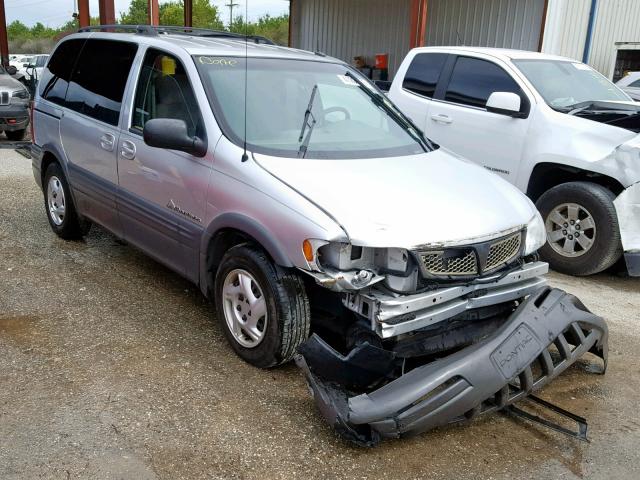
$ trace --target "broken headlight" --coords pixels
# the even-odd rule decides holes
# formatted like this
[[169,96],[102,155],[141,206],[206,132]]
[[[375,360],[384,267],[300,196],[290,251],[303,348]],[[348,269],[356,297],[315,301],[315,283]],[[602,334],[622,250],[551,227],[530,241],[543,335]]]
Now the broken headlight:
[[540,213],[536,211],[536,212],[532,219],[528,222],[526,230],[526,238],[524,255],[529,255],[535,252],[545,244],[546,240],[546,229]]

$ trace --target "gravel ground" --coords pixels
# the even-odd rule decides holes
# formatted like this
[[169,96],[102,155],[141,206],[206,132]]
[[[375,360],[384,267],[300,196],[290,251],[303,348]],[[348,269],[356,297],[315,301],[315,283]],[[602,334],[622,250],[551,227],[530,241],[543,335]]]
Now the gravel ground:
[[579,296],[595,312],[607,318],[610,328],[610,367],[605,377],[588,373],[588,363],[577,364],[540,393],[542,397],[589,419],[591,442],[586,444],[499,414],[486,416],[467,426],[445,428],[413,438],[387,442],[374,449],[358,449],[337,438],[317,414],[301,374],[291,365],[265,372],[251,367],[235,357],[214,320],[214,310],[191,284],[95,226],[84,242],[64,242],[51,233],[44,213],[42,197],[33,180],[29,161],[9,150],[0,151],[0,435],[0,479],[144,479],[439,478],[471,479],[550,478],[640,479],[640,421],[636,408],[640,403],[640,324],[640,281],[603,274],[583,280],[552,274],[551,283]]

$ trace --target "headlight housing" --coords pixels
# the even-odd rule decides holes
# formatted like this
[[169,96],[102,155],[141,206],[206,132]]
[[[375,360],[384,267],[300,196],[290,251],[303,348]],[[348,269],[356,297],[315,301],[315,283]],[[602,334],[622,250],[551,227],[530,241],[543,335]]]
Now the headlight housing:
[[529,255],[535,252],[545,244],[547,239],[546,230],[543,220],[539,212],[536,212],[527,225],[526,234],[525,249],[524,254]]
[[24,89],[19,90],[15,91],[12,93],[12,97],[16,98],[25,99],[29,99],[29,94],[28,90]]

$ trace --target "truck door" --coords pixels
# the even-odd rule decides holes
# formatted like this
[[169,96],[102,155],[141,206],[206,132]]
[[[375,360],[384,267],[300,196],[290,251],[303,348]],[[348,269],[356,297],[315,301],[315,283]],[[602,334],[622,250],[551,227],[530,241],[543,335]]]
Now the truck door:
[[[515,184],[530,121],[529,113],[531,101],[520,86],[509,73],[498,64],[486,59],[463,56],[458,56],[451,70],[449,80],[443,79],[445,87],[440,87],[430,107],[425,131],[427,136],[439,144],[468,159],[473,161],[500,175]],[[496,113],[488,112],[484,106],[492,92],[513,92],[521,97],[521,112],[527,114],[527,118],[516,118]]]
[[437,85],[449,54],[435,52],[431,53],[418,53],[410,61],[405,73],[402,67],[397,78],[402,78],[402,82],[394,82],[389,94],[394,103],[412,120],[417,127],[426,132],[428,114]]

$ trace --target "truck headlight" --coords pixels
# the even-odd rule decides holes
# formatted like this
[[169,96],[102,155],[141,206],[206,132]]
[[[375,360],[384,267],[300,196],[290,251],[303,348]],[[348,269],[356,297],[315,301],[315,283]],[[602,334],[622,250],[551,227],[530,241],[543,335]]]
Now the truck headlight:
[[536,212],[532,219],[527,223],[525,249],[524,254],[529,255],[535,252],[544,245],[547,239],[545,225],[539,212]]

